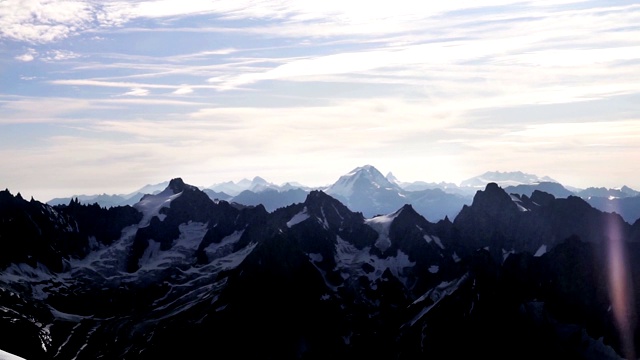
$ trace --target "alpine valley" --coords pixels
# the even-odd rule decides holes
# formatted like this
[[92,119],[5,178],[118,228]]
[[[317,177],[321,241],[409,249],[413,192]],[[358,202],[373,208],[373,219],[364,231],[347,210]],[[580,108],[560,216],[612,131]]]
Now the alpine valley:
[[310,188],[297,184],[274,185],[261,178],[197,188],[178,178],[125,195],[75,196],[43,203],[5,190],[0,193],[0,358],[49,359],[342,359],[347,358],[408,359],[489,357],[495,359],[633,359],[640,342],[636,326],[640,297],[640,193],[632,189],[568,188],[550,178],[520,173],[489,172],[458,184],[401,181],[368,165],[355,169],[324,188]]

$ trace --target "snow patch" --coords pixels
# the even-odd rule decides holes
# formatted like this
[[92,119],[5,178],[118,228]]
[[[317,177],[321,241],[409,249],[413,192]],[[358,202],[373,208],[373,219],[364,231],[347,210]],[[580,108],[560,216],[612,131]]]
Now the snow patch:
[[522,202],[516,195],[512,194],[510,194],[511,200],[517,205],[518,209],[521,212],[525,212],[530,210],[526,208],[522,205]]
[[429,272],[434,274],[438,272],[439,270],[439,266],[435,265],[431,265],[428,270]]
[[510,255],[515,253],[515,249],[514,251],[513,249],[508,251],[504,249],[502,249],[503,261],[504,263],[509,256]]
[[234,245],[239,241],[245,230],[240,230],[233,233],[225,237],[218,243],[212,243],[207,246],[204,250],[207,256],[210,261],[214,259],[223,257],[228,255],[232,253]]
[[468,278],[468,274],[464,274],[462,277],[455,281],[444,281],[435,287],[431,289],[424,294],[412,303],[412,305],[415,305],[426,300],[430,301],[430,304],[424,307],[418,315],[417,315],[411,320],[409,325],[412,326],[418,321],[425,315],[436,305],[444,298],[450,295],[457,290],[462,283]]
[[540,246],[534,255],[534,257],[539,257],[543,255],[547,252],[547,246],[544,244]]
[[318,263],[323,261],[323,257],[322,254],[318,253],[309,253],[308,255],[310,259],[314,262]]
[[151,262],[152,259],[156,258],[160,251],[161,243],[153,240],[149,240],[148,245],[140,259],[139,258],[138,266],[141,267]]
[[189,221],[188,223],[184,223],[179,225],[179,229],[180,233],[179,237],[176,241],[174,247],[182,247],[182,248],[195,251],[197,249],[205,235],[208,230],[208,223],[195,222]]
[[433,241],[442,249],[444,249],[444,247],[441,240],[438,236],[432,235],[427,235],[425,234],[423,238],[424,238],[427,243],[431,243]]
[[287,227],[291,228],[293,226],[308,219],[310,217],[308,213],[307,214],[307,209],[305,206],[304,209],[299,213],[295,215],[286,223]]
[[27,360],[23,358],[7,352],[0,350],[0,360]]
[[[383,259],[370,253],[371,247],[366,247],[361,250],[339,237],[337,237],[335,258],[337,267],[340,272],[343,279],[347,279],[352,278],[356,279],[363,275],[371,282],[378,280],[387,268],[397,278],[406,284],[406,280],[404,276],[405,269],[415,266],[415,262],[411,262],[408,255],[399,250],[397,256],[389,257]],[[365,263],[371,266],[373,270],[366,273],[362,268]]]
[[395,218],[399,215],[402,209],[391,214],[379,216],[369,219],[365,219],[365,223],[375,230],[379,234],[377,240],[374,245],[377,248],[383,253],[391,246],[391,241],[389,237],[389,232],[391,224]]
[[160,217],[159,214],[160,210],[165,207],[169,207],[171,202],[180,196],[182,192],[175,194],[171,188],[167,188],[157,195],[146,195],[137,203],[133,205],[133,207],[143,213],[143,218],[140,223],[140,227],[145,227],[149,225],[151,219],[155,216],[159,216],[160,220],[164,220],[164,217]]

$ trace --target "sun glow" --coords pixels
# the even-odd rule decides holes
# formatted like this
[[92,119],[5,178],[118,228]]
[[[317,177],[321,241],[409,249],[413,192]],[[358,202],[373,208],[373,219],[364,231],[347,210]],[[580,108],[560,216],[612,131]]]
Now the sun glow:
[[608,244],[607,248],[608,252],[607,257],[609,276],[609,294],[615,321],[619,332],[622,349],[626,359],[636,359],[634,343],[635,318],[633,293],[631,290],[631,280],[629,274],[628,260],[626,255],[624,242],[619,223],[614,221],[612,217],[607,225],[608,229]]

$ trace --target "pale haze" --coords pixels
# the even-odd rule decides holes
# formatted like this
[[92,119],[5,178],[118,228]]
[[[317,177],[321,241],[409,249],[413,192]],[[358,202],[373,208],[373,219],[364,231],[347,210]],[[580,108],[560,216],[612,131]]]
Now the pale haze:
[[129,193],[143,186],[182,177],[186,183],[202,186],[260,176],[274,183],[293,181],[312,186],[328,185],[356,167],[369,164],[404,181],[445,181],[457,183],[487,171],[519,171],[550,177],[568,186],[640,187],[640,4],[635,1],[383,1],[190,1],[186,0],[122,1],[0,0],[0,188],[44,201],[74,194]]

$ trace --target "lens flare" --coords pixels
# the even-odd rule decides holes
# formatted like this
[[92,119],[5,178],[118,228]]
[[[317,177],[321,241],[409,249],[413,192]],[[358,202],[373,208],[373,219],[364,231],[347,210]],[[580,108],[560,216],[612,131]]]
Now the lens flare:
[[609,288],[609,294],[615,321],[619,332],[622,349],[626,359],[636,359],[634,344],[635,317],[634,306],[634,302],[627,256],[621,227],[621,223],[612,216],[607,219],[607,253]]

